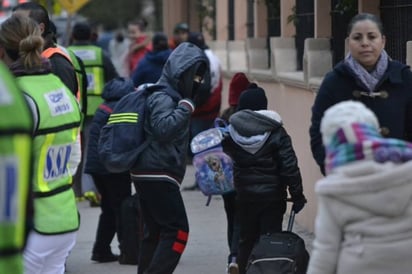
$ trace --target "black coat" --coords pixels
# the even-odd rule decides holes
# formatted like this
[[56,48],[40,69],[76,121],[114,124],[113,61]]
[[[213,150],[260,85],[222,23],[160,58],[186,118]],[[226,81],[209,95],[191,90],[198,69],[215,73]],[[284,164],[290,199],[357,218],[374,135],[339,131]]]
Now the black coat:
[[[290,194],[294,200],[299,200],[304,199],[303,192],[302,181],[297,158],[294,151],[290,137],[280,122],[250,110],[242,110],[232,115],[230,119],[231,126],[242,136],[237,138],[231,129],[231,135],[223,140],[222,145],[225,153],[229,155],[234,162],[234,181],[239,200],[279,200],[287,198],[287,187],[289,190]],[[254,146],[257,152],[253,153],[245,149],[246,146],[234,140],[238,139],[251,137],[264,134],[266,132],[270,132],[269,136],[266,141],[260,140],[261,145],[256,145],[259,141],[255,143],[251,142],[251,146]]]
[[172,52],[163,68],[162,74],[157,83],[163,88],[149,95],[146,102],[147,108],[144,127],[146,136],[150,141],[148,145],[139,156],[131,171],[132,179],[138,181],[164,181],[171,182],[179,188],[186,171],[186,159],[189,140],[189,130],[191,115],[193,110],[186,103],[182,103],[181,99],[193,99],[196,95],[192,93],[200,88],[195,89],[193,83],[194,76],[198,68],[207,64],[207,58],[203,51],[194,45],[186,42],[181,44]]
[[353,100],[362,102],[376,114],[381,127],[381,133],[386,137],[396,138],[405,140],[412,141],[412,73],[408,66],[402,64],[396,61],[390,60],[388,66],[388,68],[381,80],[376,87],[376,92],[380,92],[379,96],[373,97],[361,95],[361,92],[367,92],[366,87],[360,82],[349,68],[345,64],[341,62],[330,72],[325,77],[321,85],[312,108],[312,114],[310,132],[311,147],[313,156],[315,160],[320,167],[324,175],[324,164],[325,154],[320,131],[320,126],[321,120],[326,109],[337,103],[347,100]]
[[85,167],[85,173],[94,174],[106,174],[110,173],[104,166],[100,160],[98,153],[98,142],[101,128],[106,124],[110,114],[113,109],[115,105],[122,97],[135,90],[132,80],[127,80],[120,78],[115,78],[107,83],[104,87],[102,97],[105,101],[97,109],[90,126],[89,140],[87,148],[87,157]]

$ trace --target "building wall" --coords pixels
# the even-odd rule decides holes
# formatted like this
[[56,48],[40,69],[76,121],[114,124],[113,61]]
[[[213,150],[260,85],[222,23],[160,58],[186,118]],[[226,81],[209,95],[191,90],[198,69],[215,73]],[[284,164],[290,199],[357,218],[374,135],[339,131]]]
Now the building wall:
[[173,35],[173,31],[176,24],[181,22],[185,22],[189,24],[190,29],[193,31],[200,31],[201,28],[199,20],[199,15],[197,10],[196,1],[184,0],[172,0],[174,1],[163,0],[163,30],[169,37]]
[[[235,11],[235,40],[241,40],[247,38],[247,0],[236,0],[234,1]],[[220,2],[219,4],[216,5],[220,5]]]
[[284,37],[292,37],[295,35],[296,31],[293,22],[288,22],[288,17],[292,14],[292,10],[295,5],[295,0],[281,0],[280,4],[281,6],[281,36]]
[[217,40],[228,40],[228,0],[218,0],[216,4],[216,34]]

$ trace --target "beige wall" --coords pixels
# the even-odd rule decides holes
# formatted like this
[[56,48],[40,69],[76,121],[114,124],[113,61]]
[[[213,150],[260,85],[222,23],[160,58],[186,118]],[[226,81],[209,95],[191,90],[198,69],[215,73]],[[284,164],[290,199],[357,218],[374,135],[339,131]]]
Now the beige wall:
[[358,3],[358,9],[359,13],[364,12],[371,13],[379,16],[380,14],[379,8],[380,4],[380,1],[378,0],[359,0]]
[[330,14],[331,6],[331,1],[329,0],[315,0],[315,27],[314,25],[315,33],[315,37],[313,38],[330,38],[331,36],[331,18]]
[[218,0],[216,6],[216,24],[217,40],[228,40],[228,0]]
[[186,12],[185,13],[186,5],[186,0],[178,0],[170,1],[164,0],[163,3],[163,29],[165,33],[169,36],[172,36],[174,27],[178,22],[187,21]]
[[254,1],[254,14],[255,22],[254,26],[255,26],[254,32],[254,36],[258,38],[265,38],[267,35],[268,30],[267,29],[267,7],[264,1]]
[[281,0],[281,36],[284,37],[292,37],[294,36],[296,31],[293,22],[288,23],[288,18],[292,13],[292,9],[295,5],[295,0]]
[[187,22],[191,30],[195,31],[199,31],[200,29],[199,17],[197,9],[196,2],[188,0],[172,0],[174,1],[167,0],[163,0],[163,31],[169,36],[173,35],[174,26],[180,22]]
[[247,38],[247,0],[236,0],[234,1],[235,11],[235,15],[234,13],[235,21],[235,40],[242,40]]

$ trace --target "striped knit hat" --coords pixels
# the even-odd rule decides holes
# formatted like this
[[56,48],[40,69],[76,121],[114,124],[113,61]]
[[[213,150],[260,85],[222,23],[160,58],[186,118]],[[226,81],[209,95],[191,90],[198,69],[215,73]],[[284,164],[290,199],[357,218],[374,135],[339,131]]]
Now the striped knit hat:
[[412,144],[398,139],[390,138],[383,138],[379,132],[379,124],[377,119],[373,112],[359,102],[351,101],[344,101],[333,106],[326,111],[321,122],[321,128],[322,138],[326,151],[325,168],[328,173],[334,168],[344,165],[357,160],[374,160],[378,162],[392,161],[398,163],[404,162],[412,159]]

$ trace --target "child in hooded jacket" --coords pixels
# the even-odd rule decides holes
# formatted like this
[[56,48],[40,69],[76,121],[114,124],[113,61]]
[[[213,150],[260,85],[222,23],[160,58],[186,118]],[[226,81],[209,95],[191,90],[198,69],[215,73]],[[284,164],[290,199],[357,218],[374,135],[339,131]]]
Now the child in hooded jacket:
[[145,135],[150,141],[148,145],[139,156],[135,164],[130,171],[133,181],[136,185],[145,229],[141,244],[138,270],[138,274],[155,273],[173,273],[185,249],[189,236],[189,224],[183,200],[180,191],[180,187],[187,167],[186,158],[189,141],[190,118],[198,98],[198,91],[203,88],[208,68],[208,59],[201,49],[190,43],[184,41],[170,55],[164,67],[157,84],[162,87],[149,95],[146,101],[146,115],[144,123]]
[[234,161],[234,181],[237,197],[240,228],[240,239],[237,260],[240,274],[246,273],[248,259],[254,245],[261,234],[278,232],[282,231],[283,216],[286,210],[287,188],[294,202],[292,209],[297,213],[305,206],[306,199],[303,193],[302,181],[297,159],[292,144],[290,137],[284,128],[279,114],[267,109],[267,99],[263,89],[254,84],[240,94],[237,111],[230,117],[229,136],[222,143],[224,150]]
[[325,113],[320,126],[326,153],[325,165],[326,177],[317,182],[316,189],[318,200],[318,209],[315,226],[315,238],[307,274],[344,274],[351,273],[374,274],[398,274],[411,273],[412,265],[409,254],[412,247],[412,172],[412,144],[399,139],[382,137],[377,116],[361,102],[343,101],[329,108]]

